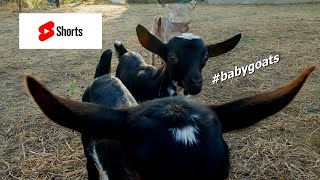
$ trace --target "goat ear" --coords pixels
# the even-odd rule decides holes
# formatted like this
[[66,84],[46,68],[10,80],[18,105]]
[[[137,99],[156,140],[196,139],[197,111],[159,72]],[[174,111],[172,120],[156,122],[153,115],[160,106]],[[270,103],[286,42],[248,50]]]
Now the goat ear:
[[33,99],[47,117],[56,123],[60,125],[77,131],[81,133],[86,133],[98,137],[118,140],[120,137],[124,126],[124,122],[126,118],[126,111],[124,110],[109,109],[105,107],[90,103],[80,102],[75,101],[59,97],[53,94],[40,82],[31,76],[27,75],[23,78],[25,89],[30,97]]
[[106,49],[108,50],[104,51],[100,58],[100,60],[96,68],[95,74],[94,77],[95,78],[99,77],[106,74],[110,74],[111,70],[111,64],[112,54],[112,50],[110,49]]
[[290,83],[285,86],[278,89],[238,100],[220,105],[210,105],[209,108],[216,113],[220,121],[223,132],[226,132],[251,126],[252,125],[267,117],[272,115],[283,109],[285,106],[289,104],[299,91],[310,74],[315,68],[315,65],[306,69],[294,80]]
[[136,28],[136,32],[140,43],[143,47],[154,53],[158,55],[163,59],[165,60],[166,58],[166,45],[160,41],[160,40],[149,32],[146,28],[139,24]]
[[239,42],[241,38],[241,34],[239,34],[229,39],[219,43],[210,45],[207,45],[207,48],[209,57],[213,57],[218,56],[227,52],[233,49]]

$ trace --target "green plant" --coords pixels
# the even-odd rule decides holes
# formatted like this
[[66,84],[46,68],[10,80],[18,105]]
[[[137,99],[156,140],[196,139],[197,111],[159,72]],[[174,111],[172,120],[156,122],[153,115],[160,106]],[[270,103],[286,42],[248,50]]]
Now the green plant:
[[75,81],[73,79],[70,83],[69,88],[69,92],[73,95],[75,92],[75,87],[76,89],[75,85]]

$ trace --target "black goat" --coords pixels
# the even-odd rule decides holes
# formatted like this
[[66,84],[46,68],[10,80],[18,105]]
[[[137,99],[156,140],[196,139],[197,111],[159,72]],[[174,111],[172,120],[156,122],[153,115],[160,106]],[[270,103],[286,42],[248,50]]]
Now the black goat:
[[[29,75],[25,76],[24,81],[26,90],[43,112],[53,121],[63,126],[91,136],[97,139],[114,140],[119,142],[123,148],[120,156],[121,162],[112,162],[121,164],[125,172],[123,176],[114,178],[114,180],[126,179],[145,180],[173,180],[177,179],[192,180],[199,179],[203,180],[222,179],[227,178],[229,171],[229,152],[228,147],[223,138],[221,133],[247,127],[283,109],[295,96],[299,91],[307,78],[315,67],[310,67],[302,72],[297,78],[287,85],[279,89],[220,105],[203,105],[187,99],[183,96],[167,97],[144,102],[139,105],[131,107],[114,108],[112,104],[105,102],[100,105],[91,103],[74,101],[54,95],[39,81]],[[109,153],[106,158],[103,154],[93,153],[98,161],[111,157]],[[115,89],[111,89],[108,96],[114,96]],[[104,84],[109,82],[101,82]]]
[[[119,180],[125,178],[125,171],[122,164],[122,156],[123,148],[119,141],[112,141],[90,135],[90,133],[82,133],[81,137],[85,155],[87,160],[87,165],[88,179],[92,180],[99,179],[100,176],[103,179],[112,179]],[[96,70],[93,83],[88,87],[82,97],[82,101],[87,102],[104,105],[108,107],[116,108],[125,107],[129,107],[137,105],[137,103],[131,94],[118,78],[109,75],[111,69],[111,65],[112,51],[109,49],[102,54],[99,62],[96,68]]]
[[114,46],[119,57],[119,64],[116,71],[116,77],[118,77],[128,89],[136,100],[139,102],[156,98],[175,95],[176,91],[176,84],[184,88],[184,94],[196,95],[200,92],[203,85],[201,71],[205,65],[209,57],[214,57],[232,50],[238,43],[242,35],[239,34],[223,42],[206,46],[202,39],[189,33],[174,37],[166,44],[163,43],[142,26],[138,25],[136,29],[138,38],[142,46],[154,53],[158,55],[167,63],[159,68],[146,64],[145,62],[139,53],[132,52],[128,52],[126,48],[119,42],[115,42]]

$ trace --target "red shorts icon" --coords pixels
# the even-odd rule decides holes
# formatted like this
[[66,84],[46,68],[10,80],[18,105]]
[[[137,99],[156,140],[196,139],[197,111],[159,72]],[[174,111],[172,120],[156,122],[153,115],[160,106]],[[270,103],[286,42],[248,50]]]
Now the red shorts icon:
[[39,33],[40,31],[39,39],[40,41],[44,41],[53,36],[54,35],[53,26],[54,28],[54,23],[51,21],[48,22],[44,24],[39,27]]

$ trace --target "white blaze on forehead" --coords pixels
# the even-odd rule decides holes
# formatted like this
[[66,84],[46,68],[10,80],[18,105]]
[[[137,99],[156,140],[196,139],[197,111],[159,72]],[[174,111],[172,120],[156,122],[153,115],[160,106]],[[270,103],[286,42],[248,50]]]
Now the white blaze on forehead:
[[199,36],[197,36],[191,33],[183,33],[180,35],[175,37],[191,40],[196,39],[201,39],[201,37]]
[[198,130],[197,126],[188,125],[181,128],[170,128],[169,131],[172,135],[176,142],[178,142],[182,143],[187,146],[192,146],[193,144],[197,144],[198,142],[196,135],[199,133]]

